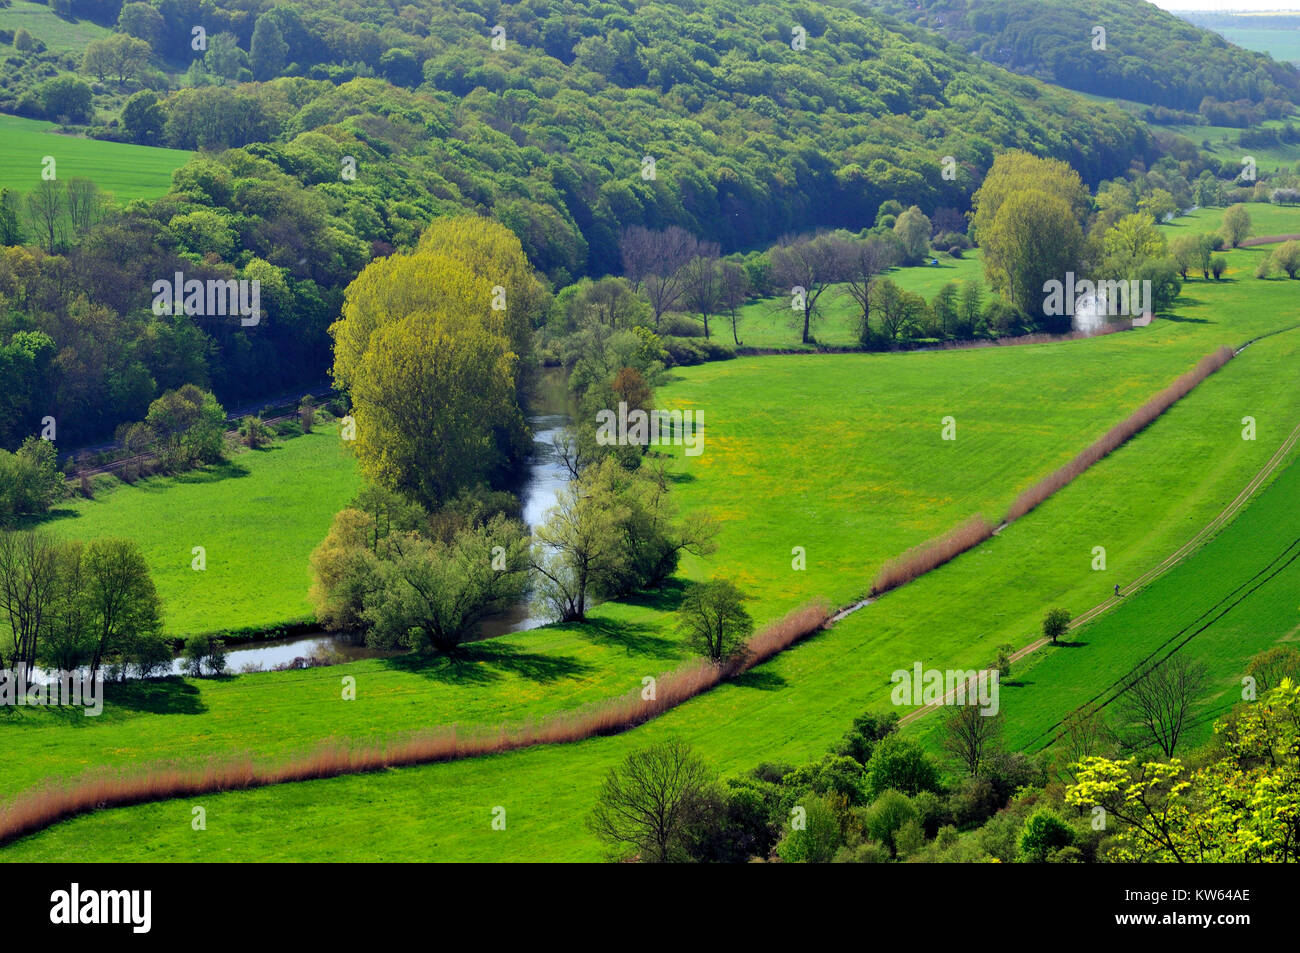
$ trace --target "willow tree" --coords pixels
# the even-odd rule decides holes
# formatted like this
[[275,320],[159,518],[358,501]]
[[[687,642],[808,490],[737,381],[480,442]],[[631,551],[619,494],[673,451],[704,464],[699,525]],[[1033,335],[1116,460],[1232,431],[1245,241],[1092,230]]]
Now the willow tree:
[[1091,195],[1077,173],[1064,161],[1038,158],[1018,150],[998,156],[982,184],[973,197],[974,212],[971,231],[982,248],[986,275],[991,285],[1022,311],[1035,316],[1043,315],[1044,281],[1054,279],[1065,283],[1067,272],[1081,272],[1085,244],[1083,230],[1091,209]]
[[350,392],[355,423],[355,450],[365,477],[433,509],[465,487],[497,482],[503,467],[522,458],[528,449],[527,432],[518,401],[521,351],[530,349],[532,311],[544,301],[545,291],[529,269],[518,242],[503,226],[483,219],[469,218],[435,223],[413,253],[392,255],[371,263],[347,288],[341,319],[331,326],[335,352],[333,373],[336,386]]

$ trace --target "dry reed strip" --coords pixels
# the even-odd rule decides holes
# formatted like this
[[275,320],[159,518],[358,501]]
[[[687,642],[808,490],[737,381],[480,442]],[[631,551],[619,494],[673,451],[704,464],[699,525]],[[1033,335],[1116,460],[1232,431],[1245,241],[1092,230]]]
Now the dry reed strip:
[[21,794],[0,810],[0,845],[77,816],[101,809],[331,777],[500,753],[543,744],[563,744],[621,732],[643,723],[770,658],[824,626],[831,612],[823,600],[799,607],[753,634],[745,651],[719,665],[701,658],[658,678],[652,699],[644,699],[640,687],[622,696],[528,722],[467,729],[454,725],[380,741],[360,742],[327,741],[311,751],[274,763],[261,763],[245,755],[197,767],[163,763],[114,771],[102,770],[65,782],[52,782]]
[[1027,514],[1107,455],[1126,442],[1151,423],[1205,379],[1232,359],[1234,352],[1230,347],[1223,347],[1203,358],[1193,369],[1186,372],[1091,444],[1069,462],[1019,494],[1013,501],[1005,517],[1005,522],[1010,523]]
[[981,516],[977,514],[945,535],[916,546],[886,563],[881,569],[872,585],[871,595],[875,596],[903,585],[940,566],[991,537],[995,527]]

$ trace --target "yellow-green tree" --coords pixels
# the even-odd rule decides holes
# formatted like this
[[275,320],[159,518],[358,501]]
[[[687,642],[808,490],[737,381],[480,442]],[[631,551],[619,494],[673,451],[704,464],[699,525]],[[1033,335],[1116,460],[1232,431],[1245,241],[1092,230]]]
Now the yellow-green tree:
[[517,242],[504,227],[480,218],[437,223],[413,253],[393,255],[371,263],[346,289],[342,318],[330,328],[335,341],[335,385],[350,392],[355,422],[355,448],[363,473],[371,480],[429,507],[436,507],[463,488],[493,481],[503,466],[527,452],[527,432],[517,400],[521,360],[517,347],[530,348],[531,309],[544,299],[544,290],[530,272]]
[[1255,702],[1244,704],[1214,725],[1219,747],[1213,760],[1188,776],[1181,761],[1139,763],[1135,757],[1118,761],[1097,757],[1084,758],[1077,766],[1076,783],[1066,790],[1065,803],[1087,810],[1101,808],[1104,816],[1123,822],[1110,848],[1111,859],[1124,862],[1300,862],[1300,687],[1286,679]]
[[500,291],[492,295],[492,302],[504,319],[506,334],[516,355],[526,366],[532,357],[532,330],[545,312],[549,302],[549,292],[532,267],[517,236],[502,224],[483,217],[466,215],[435,220],[420,237],[418,252],[442,252],[457,259],[476,276]]
[[991,285],[1024,313],[1041,317],[1045,298],[1043,283],[1049,280],[1066,281],[1066,271],[1078,272],[1085,245],[1083,226],[1091,210],[1091,196],[1079,176],[1065,161],[1042,159],[1017,151],[998,156],[973,200],[972,232],[982,249],[985,271]]

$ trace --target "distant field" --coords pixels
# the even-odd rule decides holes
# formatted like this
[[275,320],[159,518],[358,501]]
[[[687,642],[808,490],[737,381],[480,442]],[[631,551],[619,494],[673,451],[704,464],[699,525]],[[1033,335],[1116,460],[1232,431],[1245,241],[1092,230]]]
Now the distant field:
[[15,30],[24,28],[36,39],[43,41],[49,50],[82,53],[89,42],[109,35],[112,31],[89,20],[70,20],[57,16],[47,4],[31,2],[27,0],[13,0],[12,5],[0,9],[0,28]]
[[[1274,146],[1259,146],[1245,147],[1239,144],[1238,137],[1242,130],[1238,128],[1208,125],[1178,125],[1152,124],[1153,128],[1162,129],[1185,137],[1199,146],[1204,142],[1209,142],[1210,151],[1220,158],[1230,158],[1236,160],[1247,154],[1254,156],[1258,167],[1265,171],[1273,171],[1280,168],[1293,169],[1300,156],[1300,144],[1285,144]],[[1265,127],[1279,127],[1283,124],[1275,119],[1260,124]]]
[[[325,426],[308,435],[277,442],[264,449],[238,454],[225,463],[172,477],[158,477],[97,494],[93,501],[80,498],[60,505],[45,527],[64,538],[128,537],[137,541],[144,551],[164,605],[166,632],[175,635],[248,626],[271,626],[310,616],[308,555],[326,534],[333,515],[355,495],[359,482],[354,458],[342,449],[335,426]],[[191,549],[205,547],[207,570],[191,570]]]
[[1246,49],[1267,53],[1278,60],[1300,63],[1300,30],[1287,30],[1244,27],[1218,28],[1214,30],[1230,42]]
[[[802,315],[792,311],[788,295],[751,302],[738,311],[738,331],[741,344],[746,347],[810,349],[801,343]],[[936,256],[940,264],[891,269],[887,276],[905,290],[921,294],[929,301],[944,283],[974,278],[983,282],[983,268],[979,250],[975,248],[965,253],[963,259],[954,259],[945,253]],[[818,301],[820,316],[813,322],[812,335],[819,344],[834,346],[856,346],[859,342],[858,332],[860,312],[855,301],[844,293],[841,286],[825,291]],[[710,318],[711,337],[717,341],[734,344],[729,317]],[[990,296],[986,287],[985,300]]]
[[54,133],[55,125],[44,121],[0,115],[0,186],[24,194],[40,182],[44,156],[53,156],[58,177],[64,180],[75,177],[91,178],[104,191],[111,193],[119,203],[138,198],[150,198],[164,194],[170,186],[172,172],[191,158],[192,154],[187,151],[109,142]]
[[[1250,237],[1263,237],[1290,234],[1300,234],[1300,206],[1273,205],[1266,203],[1244,203],[1251,220]],[[1184,231],[1190,231],[1194,233],[1216,232],[1221,228],[1226,208],[1206,208],[1194,210],[1163,225],[1170,239]]]

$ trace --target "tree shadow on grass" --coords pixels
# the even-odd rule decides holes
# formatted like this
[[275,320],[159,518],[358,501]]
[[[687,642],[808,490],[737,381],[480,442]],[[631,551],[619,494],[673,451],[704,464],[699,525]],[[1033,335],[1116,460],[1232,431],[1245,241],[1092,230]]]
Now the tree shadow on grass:
[[674,612],[679,608],[688,587],[681,579],[671,578],[663,583],[659,589],[640,592],[621,598],[620,602],[626,605],[647,608],[661,612]]
[[[220,463],[210,465],[176,474],[171,478],[173,483],[200,485],[219,482],[225,479],[241,478],[249,476],[251,471],[246,467],[232,460],[228,460]],[[141,488],[149,490],[163,490],[167,488],[163,481],[136,484]]]
[[134,680],[118,683],[104,684],[105,703],[128,710],[158,714],[200,714],[209,710],[202,701],[200,688],[176,675],[160,679]]
[[661,658],[678,658],[681,654],[680,647],[676,641],[655,634],[655,629],[649,624],[601,618],[588,620],[578,631],[598,643],[622,647],[627,655],[643,655]]
[[765,691],[775,691],[785,687],[788,683],[787,679],[774,672],[757,669],[752,669],[729,680],[733,684],[741,687]]
[[524,679],[545,684],[561,679],[578,677],[591,672],[591,666],[572,657],[530,652],[513,644],[495,639],[461,645],[454,653],[413,653],[383,660],[385,667],[455,685],[481,685],[498,681],[508,673]]
[[1185,323],[1206,324],[1215,323],[1208,319],[1182,316],[1171,313],[1163,313],[1159,316],[1161,320],[1165,320],[1176,323]]

